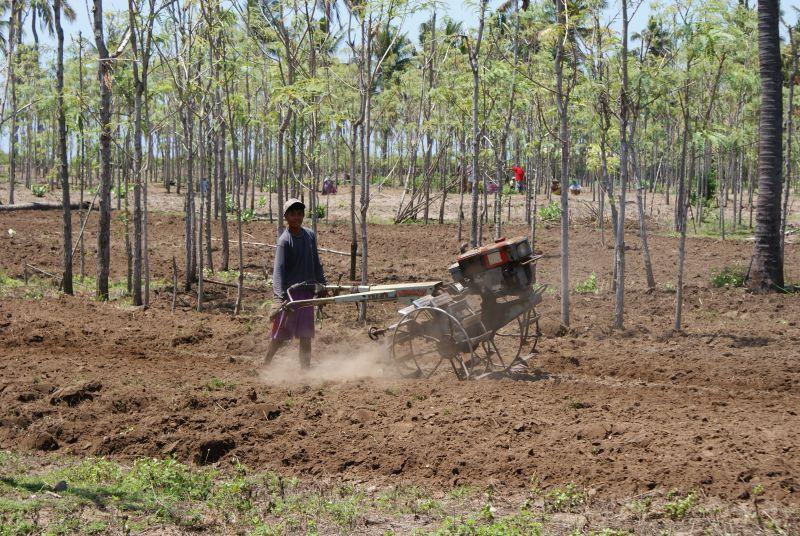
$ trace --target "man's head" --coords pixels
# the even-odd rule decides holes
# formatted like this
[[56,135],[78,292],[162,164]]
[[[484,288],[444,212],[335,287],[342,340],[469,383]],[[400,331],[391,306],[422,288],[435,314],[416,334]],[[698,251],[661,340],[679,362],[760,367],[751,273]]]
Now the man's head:
[[292,229],[299,229],[302,225],[304,217],[305,206],[299,199],[289,198],[284,205],[284,217],[288,225]]

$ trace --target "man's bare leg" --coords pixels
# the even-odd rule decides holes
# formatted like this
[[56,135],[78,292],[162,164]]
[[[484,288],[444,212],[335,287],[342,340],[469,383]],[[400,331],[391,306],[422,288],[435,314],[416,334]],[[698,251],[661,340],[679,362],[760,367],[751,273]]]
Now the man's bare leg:
[[311,364],[311,338],[300,338],[300,349],[299,356],[300,360],[301,368],[305,370],[309,369]]
[[272,339],[268,348],[267,353],[264,359],[264,365],[270,365],[277,351],[284,345],[286,341],[277,339]]

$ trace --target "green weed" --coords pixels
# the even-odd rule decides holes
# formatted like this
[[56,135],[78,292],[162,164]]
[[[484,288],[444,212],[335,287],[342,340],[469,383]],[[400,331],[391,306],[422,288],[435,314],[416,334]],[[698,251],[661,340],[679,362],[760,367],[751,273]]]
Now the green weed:
[[691,492],[684,497],[674,500],[665,504],[664,509],[665,514],[672,520],[679,520],[685,518],[689,513],[698,503],[698,496],[693,492]]
[[547,511],[554,512],[565,512],[577,507],[584,503],[585,499],[585,493],[577,488],[574,484],[570,483],[565,488],[558,487],[553,489],[546,494],[544,504]]
[[8,291],[18,288],[24,285],[24,282],[9,276],[4,270],[0,269],[0,296],[4,294]]
[[570,400],[567,405],[570,409],[577,410],[586,409],[591,407],[591,404],[578,400]]
[[495,518],[489,505],[485,505],[480,512],[468,517],[447,517],[439,529],[426,533],[435,536],[522,536],[537,536],[542,534],[542,527],[535,514],[525,509],[514,515]]
[[596,273],[592,273],[587,279],[583,281],[578,283],[575,288],[575,292],[584,294],[587,293],[598,294],[598,288]]
[[742,269],[731,267],[726,267],[719,271],[713,273],[711,281],[714,287],[719,288],[735,288],[744,286],[744,275],[741,270]]
[[220,378],[214,377],[205,384],[204,389],[207,391],[217,391],[222,389],[226,387],[226,383],[222,380]]
[[544,221],[558,221],[561,217],[561,208],[560,203],[556,201],[552,201],[549,205],[544,206],[540,208],[539,212],[540,218]]
[[31,186],[31,191],[34,196],[40,198],[44,197],[49,191],[49,186],[45,184],[36,184]]

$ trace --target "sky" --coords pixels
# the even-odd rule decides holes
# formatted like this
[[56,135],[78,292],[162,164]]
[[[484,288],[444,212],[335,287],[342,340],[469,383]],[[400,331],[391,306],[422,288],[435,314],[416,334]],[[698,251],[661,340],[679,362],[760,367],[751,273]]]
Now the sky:
[[[478,14],[475,5],[477,1],[465,2],[458,0],[436,0],[439,14],[445,13],[454,20],[464,22],[466,27],[477,26]],[[65,24],[65,35],[68,43],[71,36],[77,36],[78,31],[82,31],[88,38],[92,39],[92,25],[91,0],[70,0],[77,15],[76,22]],[[403,23],[403,28],[408,34],[412,42],[416,42],[418,31],[420,24],[430,18],[430,9],[420,9],[408,16]],[[630,25],[630,33],[636,32],[642,29],[646,23],[650,10],[650,0],[645,0],[641,6],[633,16]],[[788,19],[792,20],[796,17],[793,13],[794,9],[800,9],[800,0],[784,0],[781,4],[781,8]],[[119,11],[127,8],[127,0],[104,0],[104,11]],[[615,25],[619,25],[619,2],[610,0],[606,16],[617,21]],[[54,44],[54,40],[46,36],[45,32],[39,32],[43,42]],[[490,9],[496,8],[504,0],[489,0]],[[30,40],[29,29],[26,29],[26,38]]]
[[[477,10],[474,6],[476,2],[464,2],[460,0],[437,0],[439,13],[445,13],[456,21],[463,21],[467,27],[476,26],[478,19]],[[92,34],[91,9],[91,0],[71,0],[73,8],[77,11],[77,21],[65,24],[65,34],[68,40],[70,35],[76,35],[79,30],[91,38]],[[411,40],[415,42],[420,24],[430,18],[430,9],[425,10],[418,10],[406,18],[403,25],[404,30],[408,33]],[[645,0],[630,22],[630,32],[640,31],[646,23],[650,9],[650,0]],[[104,10],[109,11],[127,9],[127,0],[104,0]],[[792,7],[800,8],[800,0],[784,0],[781,4],[782,10],[791,20]],[[607,12],[607,17],[619,20],[619,3],[610,0]],[[497,8],[504,0],[490,0],[489,5],[491,9]],[[43,41],[49,41],[43,35]]]

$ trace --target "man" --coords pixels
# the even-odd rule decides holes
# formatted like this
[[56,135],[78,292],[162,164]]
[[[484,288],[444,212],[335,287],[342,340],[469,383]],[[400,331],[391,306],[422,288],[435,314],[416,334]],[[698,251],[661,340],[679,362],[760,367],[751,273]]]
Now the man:
[[518,165],[511,168],[514,174],[514,178],[516,185],[516,191],[521,193],[524,189],[525,184],[525,180],[524,169]]
[[[273,291],[276,302],[284,303],[290,299],[297,300],[314,298],[314,284],[326,285],[326,281],[319,257],[315,234],[302,226],[304,216],[305,206],[299,199],[287,199],[284,205],[284,217],[288,226],[278,240],[273,274]],[[289,340],[296,338],[300,340],[300,364],[303,369],[310,368],[311,348],[311,339],[314,335],[314,307],[306,307],[294,310],[282,310],[273,318],[272,336],[265,360],[266,365],[270,364],[277,350]],[[289,290],[294,285],[300,283],[308,283],[308,285]]]

